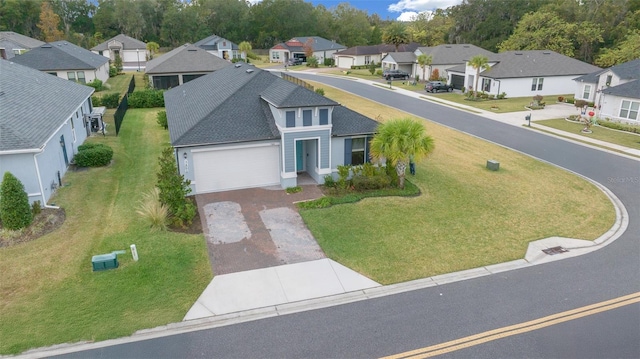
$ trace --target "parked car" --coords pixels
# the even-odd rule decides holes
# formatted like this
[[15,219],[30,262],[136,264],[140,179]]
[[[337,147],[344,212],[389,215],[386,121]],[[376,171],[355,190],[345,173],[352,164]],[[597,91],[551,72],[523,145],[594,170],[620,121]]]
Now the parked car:
[[425,91],[430,92],[434,92],[445,91],[449,92],[453,91],[453,86],[440,81],[430,81],[425,84]]
[[410,77],[408,73],[404,71],[399,70],[395,70],[387,69],[383,71],[383,78],[388,81],[394,79],[401,79],[406,80]]
[[303,59],[301,58],[292,58],[288,60],[287,64],[288,66],[292,66],[299,65],[303,63]]

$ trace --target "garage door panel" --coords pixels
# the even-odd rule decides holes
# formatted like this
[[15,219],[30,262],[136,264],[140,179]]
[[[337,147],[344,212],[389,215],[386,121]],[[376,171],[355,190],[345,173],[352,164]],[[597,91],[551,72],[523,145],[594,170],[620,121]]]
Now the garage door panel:
[[212,192],[244,188],[266,186],[279,184],[280,180],[279,157],[279,146],[262,146],[260,147],[238,148],[194,153],[194,165],[196,193]]

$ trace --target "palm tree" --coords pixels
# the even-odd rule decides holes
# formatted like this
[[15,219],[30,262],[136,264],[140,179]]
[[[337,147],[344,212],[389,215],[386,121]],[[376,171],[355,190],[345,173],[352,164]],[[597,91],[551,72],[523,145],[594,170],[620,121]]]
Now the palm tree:
[[482,55],[476,55],[469,60],[469,65],[475,69],[476,69],[475,83],[474,88],[474,97],[478,97],[477,89],[478,81],[480,72],[490,68],[487,57]]
[[247,55],[252,49],[252,47],[250,43],[246,41],[242,41],[238,46],[239,49],[242,53],[242,57],[244,60],[244,61],[248,63],[247,59]]
[[[428,80],[425,76],[425,70],[427,66],[431,66],[432,62],[432,56],[430,55],[422,54],[417,57],[417,61],[418,63],[422,68],[422,79],[424,80]],[[431,75],[431,70],[429,76],[430,77]]]
[[399,179],[399,187],[404,188],[405,173],[407,165],[411,159],[418,160],[433,151],[434,147],[434,143],[432,137],[428,136],[422,123],[409,118],[389,120],[378,127],[378,132],[370,142],[370,153],[373,158],[378,160],[385,159],[390,163],[395,166]]
[[399,45],[409,43],[409,37],[404,24],[401,22],[394,22],[385,29],[382,38],[383,42],[387,44],[391,44],[395,45],[396,52],[398,52]]

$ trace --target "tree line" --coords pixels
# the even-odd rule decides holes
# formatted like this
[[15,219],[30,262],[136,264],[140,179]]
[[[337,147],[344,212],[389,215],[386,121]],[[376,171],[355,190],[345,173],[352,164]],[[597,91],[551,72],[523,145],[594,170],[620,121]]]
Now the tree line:
[[410,21],[404,22],[381,18],[376,14],[371,15],[344,2],[330,8],[301,0],[264,0],[255,4],[240,0],[0,0],[0,30],[16,32],[45,41],[64,39],[88,49],[120,33],[148,42],[155,42],[164,47],[175,47],[188,42],[193,43],[214,33],[236,43],[249,42],[253,48],[267,48],[296,36],[318,36],[333,40],[348,47],[359,45],[375,45],[392,38],[394,43],[416,42],[424,46],[464,43],[473,44],[494,52],[514,50],[549,49],[591,63],[608,66],[640,57],[640,0],[465,0],[459,5],[429,13],[421,13]]

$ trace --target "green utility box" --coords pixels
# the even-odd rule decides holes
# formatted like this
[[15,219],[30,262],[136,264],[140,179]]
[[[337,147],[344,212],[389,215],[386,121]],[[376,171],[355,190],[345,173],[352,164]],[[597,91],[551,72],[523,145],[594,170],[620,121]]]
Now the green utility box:
[[117,255],[114,253],[110,253],[108,254],[96,255],[92,257],[92,261],[93,271],[99,271],[117,268],[119,264],[117,259]]
[[488,160],[486,165],[487,169],[488,169],[492,171],[498,171],[500,163],[498,161],[494,160]]

